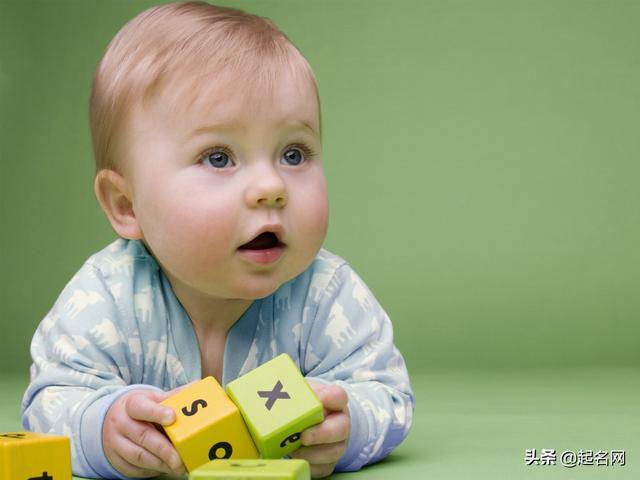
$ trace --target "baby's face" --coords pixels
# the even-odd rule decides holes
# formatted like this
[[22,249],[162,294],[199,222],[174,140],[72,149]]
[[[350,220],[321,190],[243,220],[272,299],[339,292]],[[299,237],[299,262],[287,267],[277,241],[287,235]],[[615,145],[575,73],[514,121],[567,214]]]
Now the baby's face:
[[198,98],[193,109],[177,114],[168,112],[161,96],[150,105],[133,113],[128,134],[125,176],[131,188],[133,208],[145,241],[174,286],[184,295],[193,295],[219,299],[254,299],[264,297],[303,271],[313,260],[324,240],[328,221],[328,201],[321,157],[319,113],[315,92],[311,85],[285,77],[280,80],[272,93],[252,96],[257,100],[249,102],[241,90],[224,89],[212,98]]

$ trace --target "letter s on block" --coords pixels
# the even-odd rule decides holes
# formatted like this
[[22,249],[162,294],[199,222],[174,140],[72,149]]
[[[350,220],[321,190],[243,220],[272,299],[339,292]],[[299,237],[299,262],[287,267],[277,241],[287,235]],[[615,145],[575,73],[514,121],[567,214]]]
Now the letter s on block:
[[194,401],[193,401],[191,405],[191,409],[189,410],[186,406],[181,409],[181,412],[186,416],[191,416],[195,415],[198,411],[198,407],[206,408],[208,406],[206,401],[203,399],[198,399]]

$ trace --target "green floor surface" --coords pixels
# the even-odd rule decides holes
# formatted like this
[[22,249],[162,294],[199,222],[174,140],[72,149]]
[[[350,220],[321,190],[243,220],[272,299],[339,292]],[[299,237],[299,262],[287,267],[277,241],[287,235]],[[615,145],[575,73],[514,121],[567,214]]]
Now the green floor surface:
[[[473,371],[414,374],[411,379],[418,400],[413,428],[407,440],[384,461],[356,473],[336,474],[331,477],[342,480],[468,479],[473,480],[492,479],[640,479],[640,369],[620,369],[603,370]],[[27,378],[3,377],[0,383],[0,431],[20,430],[19,403]],[[561,465],[560,457],[563,452],[579,450],[610,453],[613,449],[625,451],[625,465],[579,465],[572,468]],[[525,465],[526,449],[535,449],[539,458],[542,449],[556,449],[556,465]]]

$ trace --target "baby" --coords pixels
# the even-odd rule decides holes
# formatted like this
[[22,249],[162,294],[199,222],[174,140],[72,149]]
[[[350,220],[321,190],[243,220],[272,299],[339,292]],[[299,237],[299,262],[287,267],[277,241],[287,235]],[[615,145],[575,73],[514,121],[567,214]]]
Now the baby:
[[320,107],[315,77],[306,59],[271,21],[241,11],[202,3],[165,4],[145,11],[125,25],[111,42],[98,67],[91,96],[90,117],[96,163],[95,194],[119,239],[87,260],[69,282],[33,337],[31,379],[21,407],[25,429],[63,434],[72,438],[73,471],[77,476],[119,478],[185,474],[184,467],[175,449],[159,428],[175,421],[173,411],[159,403],[184,385],[211,374],[223,385],[285,351],[292,357],[324,405],[325,421],[301,433],[302,447],[291,456],[308,460],[315,478],[337,471],[352,471],[383,458],[406,437],[412,421],[414,400],[403,358],[393,344],[392,323],[364,283],[344,260],[322,248],[328,224],[327,190],[322,166]]

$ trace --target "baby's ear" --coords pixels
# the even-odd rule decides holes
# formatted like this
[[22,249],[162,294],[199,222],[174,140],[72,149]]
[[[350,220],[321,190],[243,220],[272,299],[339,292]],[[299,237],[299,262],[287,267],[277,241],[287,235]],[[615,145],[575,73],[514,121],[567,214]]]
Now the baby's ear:
[[132,196],[128,183],[124,177],[115,171],[107,169],[103,169],[97,173],[94,184],[94,188],[96,196],[111,225],[118,235],[124,238],[133,240],[142,238],[142,232],[138,223],[133,207],[131,198]]

